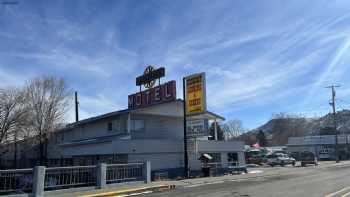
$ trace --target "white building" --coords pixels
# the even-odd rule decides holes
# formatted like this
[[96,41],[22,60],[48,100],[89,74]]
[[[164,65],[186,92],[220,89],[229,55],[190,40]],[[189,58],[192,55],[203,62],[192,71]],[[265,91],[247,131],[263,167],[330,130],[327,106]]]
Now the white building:
[[[148,107],[132,110],[122,110],[109,113],[79,121],[68,125],[63,129],[54,133],[51,136],[47,146],[47,166],[78,165],[93,165],[100,162],[115,163],[140,162],[151,161],[152,172],[166,172],[170,178],[182,174],[184,165],[183,100],[176,100],[170,102],[154,105]],[[201,171],[202,163],[198,159],[202,154],[206,153],[214,157],[211,162],[223,169],[227,169],[230,165],[245,166],[244,147],[244,143],[239,141],[226,141],[208,140],[208,135],[199,137],[188,139],[189,167],[192,172]],[[18,167],[28,167],[39,164],[38,155],[38,146],[28,146],[24,143],[20,142],[17,149]],[[211,122],[224,120],[225,118],[208,111],[195,118],[207,120],[206,125]],[[8,145],[9,150],[2,157],[2,164],[12,168],[13,152],[12,145]],[[188,117],[188,122],[192,119]]]
[[[110,163],[127,162],[138,162],[151,161],[152,167],[152,171],[168,171],[172,175],[182,171],[184,165],[183,136],[183,104],[181,100],[177,100],[170,102],[161,104],[135,110],[124,110],[112,112],[99,116],[79,121],[69,125],[64,129],[55,134],[54,144],[49,145],[48,159],[51,164],[58,164],[63,160],[66,164],[68,160],[75,165],[86,165],[95,164],[102,161]],[[201,170],[201,163],[198,159],[203,153],[207,153],[214,157],[214,161],[224,168],[235,162],[239,165],[245,165],[244,152],[244,143],[240,142],[208,140],[208,135],[203,137],[190,139],[188,144],[189,154],[189,166],[191,170],[196,171]],[[211,112],[207,112],[199,117],[212,121],[216,121],[223,120],[223,118]]]
[[[287,151],[291,153],[296,153],[306,151],[314,153],[320,159],[335,159],[335,135],[318,135],[316,136],[293,137],[288,137]],[[342,135],[338,135],[338,151],[341,158],[346,158],[349,151],[348,150],[349,146],[348,145],[350,141],[350,135],[340,134]]]

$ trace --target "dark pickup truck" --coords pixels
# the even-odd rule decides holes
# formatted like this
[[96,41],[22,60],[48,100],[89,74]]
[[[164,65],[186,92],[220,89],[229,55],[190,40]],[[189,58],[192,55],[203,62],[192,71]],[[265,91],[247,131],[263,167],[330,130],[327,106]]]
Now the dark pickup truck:
[[300,158],[301,166],[304,167],[308,164],[312,164],[317,166],[318,164],[317,157],[311,152],[301,152],[300,154]]

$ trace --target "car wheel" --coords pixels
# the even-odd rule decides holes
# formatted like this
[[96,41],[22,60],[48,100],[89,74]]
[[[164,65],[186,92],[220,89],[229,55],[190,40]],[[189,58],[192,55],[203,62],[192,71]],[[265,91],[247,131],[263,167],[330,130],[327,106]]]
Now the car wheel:
[[304,167],[306,166],[304,162],[301,162],[301,166]]
[[292,166],[295,166],[295,162],[292,162]]

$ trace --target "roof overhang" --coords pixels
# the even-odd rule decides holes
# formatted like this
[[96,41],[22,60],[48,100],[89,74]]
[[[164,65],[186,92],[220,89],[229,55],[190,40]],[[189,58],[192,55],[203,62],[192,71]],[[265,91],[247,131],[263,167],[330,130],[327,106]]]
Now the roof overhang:
[[[104,119],[111,118],[125,114],[137,114],[152,115],[165,116],[172,117],[183,118],[183,100],[179,99],[178,99],[177,100],[165,103],[150,106],[138,109],[131,110],[127,109],[108,113],[93,117],[76,122],[66,125],[66,127],[59,130],[60,131],[70,130],[71,129],[75,127],[83,125]],[[205,111],[207,112],[200,114],[186,117],[190,120],[199,119],[206,119],[216,121],[223,121],[226,119],[225,118],[219,115],[209,111]]]
[[205,111],[207,112],[201,114],[190,116],[187,118],[191,120],[192,119],[205,119],[217,121],[225,121],[225,118],[219,115],[209,111]]

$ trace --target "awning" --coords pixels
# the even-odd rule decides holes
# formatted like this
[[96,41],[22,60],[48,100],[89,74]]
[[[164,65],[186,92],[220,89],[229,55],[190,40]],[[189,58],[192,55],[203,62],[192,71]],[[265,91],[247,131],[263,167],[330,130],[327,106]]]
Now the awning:
[[213,157],[206,153],[205,153],[203,154],[202,155],[202,156],[210,160],[214,158]]
[[221,121],[225,121],[225,118],[219,115],[209,111],[206,111],[205,113],[197,115],[191,116],[188,117],[189,120],[198,119],[205,119],[212,120]]
[[[148,107],[138,109],[130,111],[133,114],[149,114],[162,116],[179,117],[183,117],[183,100],[179,99],[173,102],[165,103]],[[207,112],[198,115],[188,116],[187,119],[189,120],[202,119],[206,119],[214,121],[214,120],[219,121],[223,121],[226,119],[225,118],[219,115],[209,111],[205,111]]]

